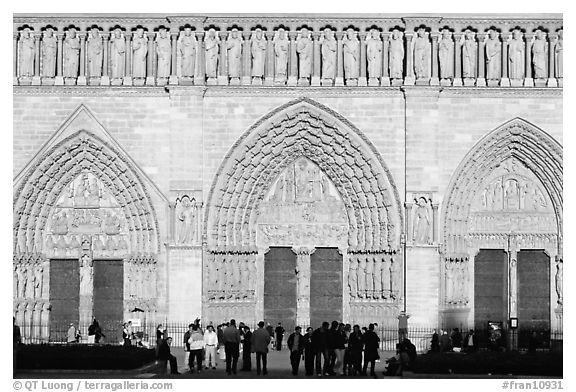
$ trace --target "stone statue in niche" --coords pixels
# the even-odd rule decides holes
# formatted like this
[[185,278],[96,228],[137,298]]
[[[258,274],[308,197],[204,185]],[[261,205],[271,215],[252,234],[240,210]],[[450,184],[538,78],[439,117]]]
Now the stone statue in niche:
[[80,262],[80,295],[88,295],[92,293],[93,285],[92,283],[93,275],[92,261],[88,255],[82,255]]
[[350,290],[350,296],[354,299],[358,297],[358,262],[355,257],[351,257],[349,262],[349,266],[348,283]]
[[110,50],[111,72],[111,77],[114,79],[118,79],[124,77],[125,67],[125,59],[126,45],[124,36],[121,29],[115,28],[110,39]]
[[252,67],[252,79],[262,80],[264,76],[265,65],[266,57],[266,50],[267,44],[266,39],[263,32],[260,28],[256,28],[251,36],[251,45]]
[[25,28],[20,32],[19,47],[19,76],[26,77],[32,77],[34,74],[35,48],[35,41],[33,36],[29,28]]
[[34,266],[33,264],[29,264],[27,270],[26,278],[25,297],[28,298],[33,298],[34,296]]
[[381,257],[377,256],[373,258],[374,265],[373,270],[373,285],[374,289],[373,294],[373,298],[376,299],[380,298],[382,295],[382,283],[381,278],[382,262]]
[[197,43],[195,35],[192,31],[191,27],[187,26],[180,34],[177,45],[178,54],[180,57],[180,72],[182,77],[186,77],[190,78],[194,76],[195,69],[196,51]]
[[559,260],[556,264],[555,284],[555,288],[557,295],[558,298],[557,303],[562,306],[563,304],[563,260]]
[[166,28],[161,27],[158,32],[156,40],[157,67],[157,78],[169,78],[171,71],[171,41]]
[[542,30],[538,29],[535,35],[535,39],[532,45],[532,62],[534,73],[534,78],[539,79],[543,79],[547,78],[546,65],[546,45],[545,34]]
[[450,30],[445,27],[442,31],[441,37],[438,43],[438,53],[440,69],[440,79],[452,79],[454,76],[454,44],[452,40],[452,34]]
[[52,27],[47,27],[44,32],[42,43],[42,69],[41,76],[46,77],[55,77],[56,64],[57,40],[54,34],[54,31]]
[[431,242],[432,214],[430,202],[424,197],[419,197],[413,207],[413,241],[418,244],[430,244]]
[[392,32],[390,41],[389,50],[389,70],[390,78],[397,79],[402,79],[403,77],[404,46],[403,39],[403,33],[395,28]]
[[373,296],[374,292],[374,263],[373,258],[368,255],[368,256],[365,257],[366,261],[366,266],[365,270],[366,276],[366,293],[365,298],[370,298]]
[[381,272],[382,292],[382,298],[386,299],[390,297],[391,287],[390,263],[388,257],[384,257],[382,261]]
[[195,240],[197,209],[195,202],[191,200],[188,196],[184,196],[177,205],[176,209],[177,227],[177,242],[180,244],[192,244]]
[[334,36],[333,30],[329,28],[325,28],[321,41],[322,65],[322,79],[334,80],[336,75],[336,66],[337,46],[337,42]]
[[399,297],[400,293],[399,287],[399,283],[401,280],[401,269],[400,271],[401,266],[400,262],[393,257],[391,257],[390,262],[390,274],[391,298],[395,299]]
[[233,28],[229,34],[226,45],[227,52],[228,66],[228,76],[231,78],[239,79],[241,76],[242,40],[242,39],[237,28]]
[[358,291],[358,296],[359,298],[363,298],[365,294],[366,290],[366,261],[364,257],[360,255],[360,256],[357,257],[358,261],[357,273]]
[[446,261],[445,266],[445,280],[446,284],[445,287],[445,295],[446,301],[447,303],[451,303],[454,295],[454,269],[453,267],[454,263],[450,261]]
[[563,31],[562,29],[558,31],[558,39],[557,41],[554,49],[555,53],[555,76],[558,78],[563,78]]
[[145,36],[143,28],[137,28],[132,41],[133,59],[132,77],[137,78],[146,78],[146,60],[148,52],[147,41],[147,37]]
[[272,197],[273,200],[277,202],[282,202],[283,200],[286,180],[284,175],[282,175],[277,182],[276,185],[274,193]]
[[287,79],[288,56],[289,52],[289,41],[287,38],[285,30],[283,28],[279,28],[276,32],[273,40],[274,44],[275,62],[275,81],[282,82],[286,81]]
[[43,277],[43,269],[41,265],[37,265],[34,269],[34,298],[40,298],[42,297]]
[[310,268],[309,257],[305,261],[305,257],[298,256],[297,259],[296,271],[297,283],[298,298],[308,298],[310,295]]
[[510,303],[510,312],[514,312],[517,308],[516,303],[517,305],[517,261],[515,257],[511,257],[509,265],[509,281]]
[[368,77],[372,79],[380,78],[382,69],[382,49],[383,51],[382,42],[380,39],[380,32],[376,29],[371,29],[368,36],[366,40],[367,51],[368,73]]
[[63,43],[63,76],[66,78],[75,78],[78,76],[79,66],[79,62],[80,44],[79,37],[77,36],[75,28],[71,28],[66,32],[66,36]]
[[519,29],[515,29],[512,34],[512,38],[509,43],[508,50],[509,72],[509,79],[524,79],[524,43],[522,39],[522,33]]
[[504,197],[505,204],[504,208],[510,210],[518,210],[519,208],[520,199],[518,181],[511,179],[506,181],[504,191],[505,199]]
[[21,264],[16,266],[16,275],[18,284],[17,285],[17,295],[20,299],[25,297],[26,287],[26,280],[27,272],[25,264]]
[[102,38],[98,29],[96,28],[92,28],[88,37],[87,47],[88,67],[88,77],[98,77],[102,75],[103,55],[103,45]]
[[498,37],[498,33],[495,29],[491,29],[488,34],[488,38],[485,44],[486,62],[486,78],[490,80],[495,80],[500,79],[501,73],[500,67],[501,65],[501,43]]
[[310,37],[310,33],[307,28],[302,28],[300,32],[296,41],[296,50],[298,54],[299,68],[299,77],[304,79],[308,79],[311,77],[312,69],[313,43]]
[[347,80],[353,80],[358,79],[359,75],[360,49],[360,44],[356,36],[356,32],[352,28],[348,28],[345,36],[343,40],[344,68],[344,75]]
[[205,66],[206,76],[210,79],[217,78],[218,57],[219,51],[219,39],[214,28],[210,28],[207,33],[205,39]]
[[426,79],[430,77],[429,73],[430,55],[430,44],[427,33],[424,28],[419,28],[417,31],[417,35],[414,41],[414,69],[415,75],[417,79]]
[[462,62],[463,78],[475,78],[476,76],[477,47],[477,45],[474,32],[466,28],[464,35],[464,42],[462,46]]

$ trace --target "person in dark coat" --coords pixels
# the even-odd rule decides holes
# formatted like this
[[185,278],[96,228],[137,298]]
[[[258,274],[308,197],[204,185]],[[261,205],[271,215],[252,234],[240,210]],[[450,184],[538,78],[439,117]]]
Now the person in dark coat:
[[282,326],[280,322],[279,322],[277,327],[275,328],[276,348],[277,351],[281,351],[283,336],[285,332],[285,330]]
[[244,326],[242,334],[243,336],[242,345],[243,349],[242,362],[243,365],[241,371],[251,371],[251,356],[252,348],[251,341],[252,333],[248,326]]
[[[315,370],[317,376],[327,375],[329,366],[329,352],[327,348],[327,344],[329,329],[329,322],[323,322],[321,327],[315,330],[312,334],[312,344],[315,354]],[[324,361],[324,366],[322,366],[322,357]]]
[[334,371],[336,360],[337,358],[336,353],[336,349],[341,346],[341,340],[339,334],[339,324],[337,321],[333,321],[327,335],[326,345],[328,353],[328,367],[326,373],[331,376],[337,375]]
[[454,328],[450,338],[451,338],[452,346],[454,348],[462,349],[462,341],[463,340],[462,335],[458,328]]
[[315,353],[312,341],[313,328],[308,326],[306,333],[303,337],[304,358],[305,368],[305,376],[312,376],[314,373],[314,367]]
[[298,371],[301,357],[304,347],[303,337],[301,333],[301,327],[296,325],[295,330],[289,337],[287,341],[287,346],[290,352],[290,360],[292,368],[292,373],[295,377],[298,373]]
[[348,349],[350,353],[350,362],[352,366],[352,370],[350,374],[356,376],[362,374],[362,354],[364,345],[361,331],[359,325],[354,325],[352,333],[350,335],[348,342]]
[[226,357],[226,371],[229,376],[231,373],[236,374],[237,370],[237,363],[239,355],[240,336],[240,332],[236,327],[236,321],[233,319],[231,319],[228,327],[223,330],[223,337],[225,349]]
[[436,330],[433,331],[431,342],[431,352],[439,352],[440,347],[439,344],[439,338],[438,334]]
[[380,340],[378,336],[374,331],[374,324],[369,324],[368,331],[363,335],[364,351],[364,362],[363,366],[362,375],[366,375],[368,363],[370,363],[370,376],[377,377],[374,371],[375,367],[375,361],[380,358],[378,352]]
[[439,338],[440,350],[442,352],[446,352],[451,351],[451,343],[450,338],[448,335],[447,331],[443,330],[441,330],[441,334]]
[[267,361],[268,345],[270,344],[271,338],[269,333],[264,327],[264,322],[260,321],[258,324],[258,329],[254,331],[251,337],[251,345],[252,349],[256,354],[257,375],[261,375],[261,364],[262,366],[263,375],[267,375]]
[[408,356],[408,361],[405,367],[403,368],[408,368],[408,369],[412,366],[416,359],[417,355],[416,348],[414,344],[408,338],[404,338],[404,339],[400,344],[400,350],[401,352],[405,352]]
[[179,374],[177,364],[177,358],[173,355],[172,355],[170,350],[170,346],[172,342],[172,338],[168,337],[167,339],[163,339],[159,347],[158,354],[158,359],[164,362],[162,369],[165,373],[168,361],[170,364],[171,374]]

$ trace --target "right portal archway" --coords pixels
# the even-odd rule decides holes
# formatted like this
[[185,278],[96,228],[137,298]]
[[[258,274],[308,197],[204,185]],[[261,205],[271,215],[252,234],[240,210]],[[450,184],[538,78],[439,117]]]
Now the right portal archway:
[[[511,329],[511,320],[518,320],[519,331],[538,330],[544,334],[561,329],[562,309],[562,214],[563,206],[562,191],[563,155],[561,145],[545,132],[524,120],[517,118],[501,126],[479,141],[464,159],[451,180],[442,208],[443,243],[442,294],[443,323],[444,327],[473,327],[487,330],[489,322],[498,323],[505,329]],[[516,339],[507,345],[517,345]],[[498,290],[490,289],[497,283]],[[529,285],[533,290],[526,290]]]

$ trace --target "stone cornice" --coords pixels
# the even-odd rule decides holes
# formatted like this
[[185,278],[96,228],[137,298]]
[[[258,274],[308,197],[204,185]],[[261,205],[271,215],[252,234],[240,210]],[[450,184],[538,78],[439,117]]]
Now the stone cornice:
[[165,87],[137,87],[115,86],[13,86],[13,95],[50,95],[87,96],[162,96],[167,95]]

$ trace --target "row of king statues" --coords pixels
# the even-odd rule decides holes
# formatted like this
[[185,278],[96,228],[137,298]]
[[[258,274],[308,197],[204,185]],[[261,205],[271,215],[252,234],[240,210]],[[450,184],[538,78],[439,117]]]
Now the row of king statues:
[[372,299],[376,300],[385,299],[394,300],[399,298],[399,294],[401,278],[401,262],[393,257],[384,257],[376,255],[350,255],[348,278],[348,285],[350,289],[350,296],[353,300]]
[[33,77],[39,77],[48,84],[51,78],[60,77],[73,84],[79,76],[88,80],[87,84],[98,84],[103,76],[113,84],[150,84],[147,78],[155,79],[157,84],[183,84],[261,84],[265,81],[277,85],[293,84],[304,85],[371,85],[389,85],[411,79],[422,82],[437,79],[449,84],[459,85],[454,80],[470,82],[479,78],[496,81],[505,78],[512,80],[563,78],[563,29],[550,33],[539,28],[527,33],[516,27],[510,32],[500,32],[493,28],[481,33],[469,28],[457,33],[446,27],[435,33],[422,26],[409,35],[397,27],[386,33],[374,28],[362,33],[352,28],[339,32],[328,27],[314,33],[305,27],[293,32],[281,27],[269,33],[259,28],[246,32],[233,28],[228,31],[218,31],[213,28],[199,32],[187,26],[173,34],[164,26],[153,32],[138,26],[132,33],[118,27],[106,34],[96,26],[82,33],[72,26],[59,35],[48,25],[40,35],[25,26],[14,36],[15,54],[18,58],[16,76],[21,84],[29,84]]

